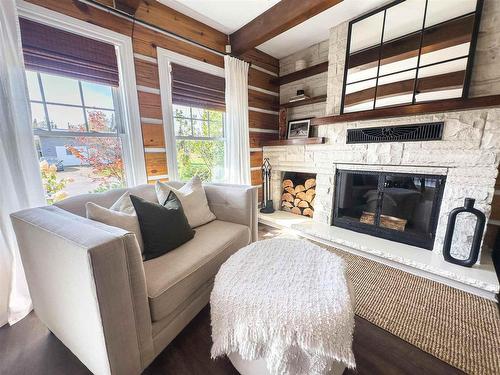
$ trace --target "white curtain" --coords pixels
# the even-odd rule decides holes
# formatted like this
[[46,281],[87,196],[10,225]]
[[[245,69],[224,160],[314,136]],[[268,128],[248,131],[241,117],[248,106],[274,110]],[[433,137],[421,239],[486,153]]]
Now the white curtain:
[[21,319],[30,311],[32,307],[14,233],[11,224],[9,214],[24,208],[45,204],[42,184],[34,144],[34,140],[31,127],[31,115],[23,60],[18,17],[15,0],[2,0],[0,8],[0,326],[8,322],[12,324]]
[[224,57],[225,69],[225,93],[227,126],[226,127],[226,179],[228,183],[250,185],[251,181],[250,176],[250,162],[248,104],[248,74],[249,64],[236,58],[227,55]]

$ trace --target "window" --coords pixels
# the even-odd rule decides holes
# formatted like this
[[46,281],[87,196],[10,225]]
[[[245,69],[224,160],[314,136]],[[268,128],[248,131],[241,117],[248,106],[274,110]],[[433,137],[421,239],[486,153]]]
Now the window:
[[199,108],[198,107],[173,104],[174,123],[177,158],[177,164],[178,176],[180,180],[187,180],[196,175],[198,175],[202,180],[215,182],[224,180],[224,163],[225,143],[224,132],[225,116],[224,111]]
[[123,166],[122,139],[124,135],[121,129],[117,108],[117,89],[111,86],[50,74],[33,71],[27,71],[28,88],[31,106],[33,126],[37,147],[39,151],[41,172],[48,202],[52,203],[68,196],[91,192],[99,192],[125,185],[125,175]]

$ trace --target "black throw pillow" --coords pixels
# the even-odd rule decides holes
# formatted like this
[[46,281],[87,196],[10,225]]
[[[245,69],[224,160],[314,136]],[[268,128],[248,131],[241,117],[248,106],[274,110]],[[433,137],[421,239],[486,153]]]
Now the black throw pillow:
[[180,202],[176,195],[171,191],[164,206],[153,202],[148,201],[133,195],[129,195],[135,209],[138,219],[144,244],[144,250],[143,254],[144,260],[149,260],[160,256],[180,246],[194,237],[195,231],[191,229]]

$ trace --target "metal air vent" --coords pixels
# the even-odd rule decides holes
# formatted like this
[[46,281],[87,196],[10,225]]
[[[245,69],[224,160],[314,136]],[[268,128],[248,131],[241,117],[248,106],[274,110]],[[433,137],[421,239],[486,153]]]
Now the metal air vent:
[[390,126],[373,128],[351,129],[347,129],[347,144],[362,143],[398,142],[399,141],[405,142],[414,141],[422,141],[441,140],[444,126],[444,122],[434,122],[432,123],[415,124],[396,126]]

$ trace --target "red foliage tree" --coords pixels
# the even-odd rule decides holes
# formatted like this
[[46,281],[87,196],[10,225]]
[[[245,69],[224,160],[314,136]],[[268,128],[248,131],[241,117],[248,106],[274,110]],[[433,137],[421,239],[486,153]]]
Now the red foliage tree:
[[[80,136],[75,139],[76,146],[67,145],[66,148],[76,157],[81,160],[83,164],[89,165],[92,169],[89,175],[93,182],[99,182],[97,192],[124,185],[124,173],[121,143],[118,135],[110,136],[97,136],[88,135]],[[106,116],[103,111],[89,111],[88,118],[89,131],[99,133],[110,132]],[[84,125],[81,125],[79,131],[86,131]],[[79,146],[83,146],[87,149],[84,151],[77,148]]]

